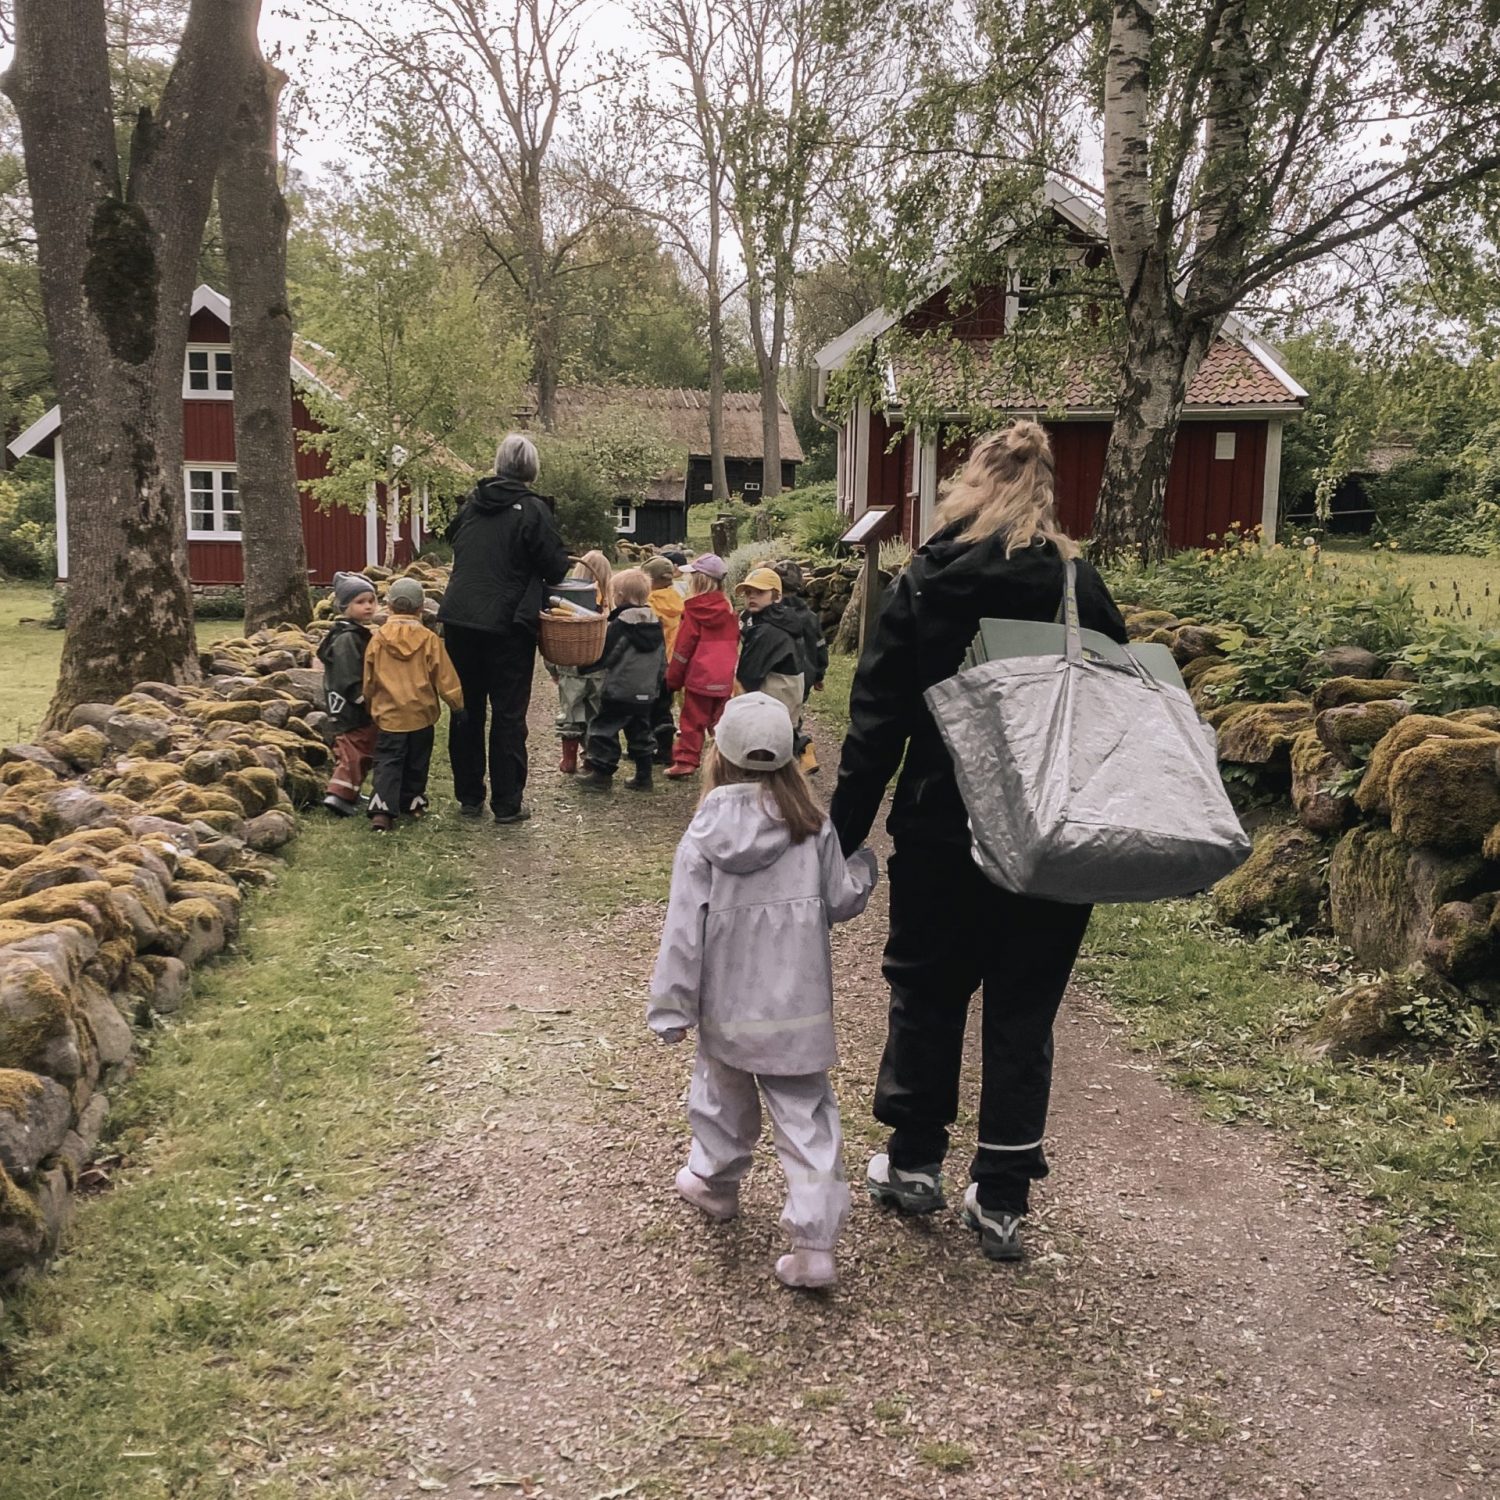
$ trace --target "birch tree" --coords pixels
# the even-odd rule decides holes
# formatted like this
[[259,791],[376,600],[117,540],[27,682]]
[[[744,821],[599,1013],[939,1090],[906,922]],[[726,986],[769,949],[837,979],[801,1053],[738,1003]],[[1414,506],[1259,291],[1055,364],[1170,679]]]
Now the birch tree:
[[194,271],[224,137],[239,89],[234,41],[255,27],[251,0],[193,0],[159,106],[138,111],[126,154],[117,143],[104,0],[15,0],[15,58],[2,83],[19,117],[33,215],[42,300],[64,422],[62,432],[69,481],[70,579],[67,637],[48,723],[57,724],[81,701],[112,698],[139,680],[187,681],[198,674],[186,555],[181,395]]

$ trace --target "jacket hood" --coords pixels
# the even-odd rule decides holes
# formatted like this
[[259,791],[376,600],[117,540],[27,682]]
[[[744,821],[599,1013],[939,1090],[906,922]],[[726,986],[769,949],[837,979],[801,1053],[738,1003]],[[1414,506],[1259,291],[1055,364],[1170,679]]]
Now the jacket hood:
[[324,634],[316,649],[315,655],[326,664],[330,660],[334,643],[339,635],[363,631],[370,634],[370,628],[340,616]]
[[700,623],[720,614],[734,615],[734,608],[728,596],[718,591],[712,591],[701,594],[688,596],[684,602],[684,614],[697,618]]
[[780,599],[754,614],[748,616],[752,626],[762,624],[772,625],[791,634],[795,634],[799,628],[796,611],[784,599]]
[[494,512],[518,505],[525,497],[539,498],[528,485],[515,479],[490,476],[480,480],[473,493],[471,502],[479,511]]
[[621,607],[613,617],[624,630],[632,643],[645,649],[650,649],[661,644],[663,635],[660,617],[647,605]]
[[424,649],[426,639],[431,633],[426,625],[414,616],[393,616],[379,630],[382,647],[401,659],[408,659],[416,655]]
[[761,785],[742,784],[717,788],[704,799],[688,830],[710,863],[728,873],[739,875],[753,873],[771,864],[790,846],[790,831],[768,804]]
[[956,540],[965,522],[957,522],[933,537],[920,549],[922,599],[926,609],[947,614],[969,614],[982,610],[1001,582],[1018,618],[1048,619],[1061,607],[1060,560],[1056,546],[1050,542],[1035,543],[1006,557],[1004,540],[996,535],[973,543]]

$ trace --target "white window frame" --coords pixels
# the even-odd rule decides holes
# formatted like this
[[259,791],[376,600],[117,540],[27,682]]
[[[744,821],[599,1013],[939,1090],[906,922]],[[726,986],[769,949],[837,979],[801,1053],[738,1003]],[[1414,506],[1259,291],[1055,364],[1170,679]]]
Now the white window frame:
[[[185,400],[215,400],[230,401],[234,400],[232,353],[228,345],[216,344],[189,344],[184,360],[182,393]],[[211,389],[198,390],[190,388],[190,372],[191,356],[196,353],[206,354]],[[221,388],[218,383],[221,374],[227,374],[231,383],[229,389]],[[219,356],[228,362],[227,369],[222,371],[219,367]]]
[[[617,534],[627,535],[635,532],[637,528],[638,510],[634,503],[624,499],[617,499],[611,504],[616,524],[615,529]],[[625,520],[621,519],[622,511],[625,512]]]
[[223,479],[226,474],[235,476],[236,513],[240,514],[237,474],[237,466],[218,463],[187,463],[183,470],[183,484],[188,526],[187,537],[189,541],[242,542],[242,531],[223,529],[202,530],[195,528],[193,521],[194,515],[192,477],[194,472],[213,474],[213,512],[216,522],[221,522],[225,512]]

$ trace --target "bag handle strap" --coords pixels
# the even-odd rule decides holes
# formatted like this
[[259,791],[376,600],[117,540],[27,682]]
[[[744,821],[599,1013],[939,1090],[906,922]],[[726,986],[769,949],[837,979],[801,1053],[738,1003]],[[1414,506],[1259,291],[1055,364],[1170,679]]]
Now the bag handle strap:
[[[1065,649],[1066,659],[1070,666],[1082,665],[1084,658],[1077,594],[1077,575],[1076,560],[1069,556],[1065,561],[1064,589],[1061,610],[1065,627]],[[1127,647],[1125,653],[1127,666],[1143,683],[1154,691],[1159,691],[1161,685]]]

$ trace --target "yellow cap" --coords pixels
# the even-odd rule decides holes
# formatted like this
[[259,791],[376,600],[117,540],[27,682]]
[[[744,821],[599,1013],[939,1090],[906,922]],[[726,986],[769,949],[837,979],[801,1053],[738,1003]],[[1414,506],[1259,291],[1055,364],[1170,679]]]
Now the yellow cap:
[[779,596],[782,592],[782,582],[774,571],[766,567],[753,569],[735,588],[736,594],[748,589],[771,591]]

